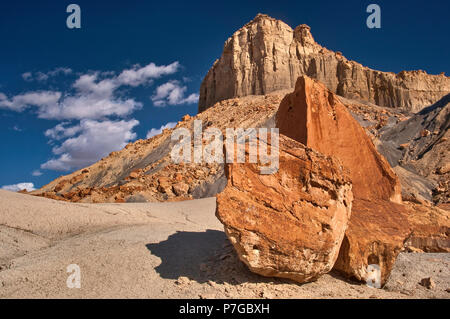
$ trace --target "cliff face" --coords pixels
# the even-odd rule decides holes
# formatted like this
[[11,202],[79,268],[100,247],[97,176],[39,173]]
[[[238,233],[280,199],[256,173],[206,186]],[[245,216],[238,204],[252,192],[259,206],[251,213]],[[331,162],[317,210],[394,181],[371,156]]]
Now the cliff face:
[[259,14],[250,22],[233,34],[225,43],[222,55],[214,64],[205,77],[200,88],[199,112],[203,111],[218,101],[230,98],[251,95],[259,95],[282,89],[293,89],[298,77],[304,75],[320,80],[333,92],[348,98],[368,101],[381,106],[401,108],[415,112],[435,102],[450,92],[450,78],[443,75],[430,75],[422,71],[403,71],[397,74],[373,70],[353,61],[348,60],[339,52],[333,52],[316,43],[307,25],[297,26],[294,30],[282,21],[274,19],[266,15]]

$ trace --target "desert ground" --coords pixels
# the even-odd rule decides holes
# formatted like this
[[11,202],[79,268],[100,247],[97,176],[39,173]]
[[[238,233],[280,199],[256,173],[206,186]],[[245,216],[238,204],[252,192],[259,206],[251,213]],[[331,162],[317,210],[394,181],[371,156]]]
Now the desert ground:
[[[397,298],[450,298],[450,254],[401,253],[386,286],[382,289],[374,289],[360,283],[346,279],[334,272],[324,275],[317,281],[305,284],[298,284],[291,281],[262,277],[252,273],[239,260],[223,231],[223,227],[215,216],[215,198],[161,203],[91,204],[70,203],[0,190],[0,298]],[[71,264],[79,265],[81,272],[81,288],[67,288],[68,275],[67,266]],[[435,285],[429,289],[421,285],[419,281],[430,276]]]

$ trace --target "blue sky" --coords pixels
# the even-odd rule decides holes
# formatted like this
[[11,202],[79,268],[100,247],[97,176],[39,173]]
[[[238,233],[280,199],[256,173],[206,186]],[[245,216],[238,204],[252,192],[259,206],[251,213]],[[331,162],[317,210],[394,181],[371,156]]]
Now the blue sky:
[[[146,137],[149,131],[156,133],[161,126],[177,121],[185,114],[195,115],[197,109],[196,98],[202,78],[221,53],[224,41],[234,32],[260,12],[282,20],[294,27],[303,23],[309,24],[317,42],[332,50],[341,51],[347,57],[375,69],[397,72],[402,70],[421,69],[433,74],[444,72],[450,75],[449,2],[437,0],[419,1],[319,1],[193,1],[83,1],[79,0],[29,1],[0,2],[0,131],[2,144],[0,162],[0,186],[27,182],[39,187],[60,176],[92,162],[133,140]],[[367,17],[366,6],[371,3],[380,4],[382,12],[382,29],[367,29],[365,22]],[[71,2],[81,6],[81,29],[67,29],[66,24],[66,8]]]

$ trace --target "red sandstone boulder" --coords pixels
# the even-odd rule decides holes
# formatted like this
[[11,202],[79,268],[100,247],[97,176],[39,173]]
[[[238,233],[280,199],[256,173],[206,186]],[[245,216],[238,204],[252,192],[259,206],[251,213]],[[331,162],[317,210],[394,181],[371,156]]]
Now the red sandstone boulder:
[[295,91],[284,98],[277,113],[277,125],[282,133],[326,155],[337,157],[349,169],[355,198],[352,209],[352,214],[335,268],[352,277],[365,281],[369,278],[368,265],[377,265],[381,272],[380,284],[385,284],[399,252],[406,247],[427,251],[448,251],[450,242],[449,238],[450,214],[440,210],[418,206],[414,208],[401,204],[401,187],[397,177],[383,156],[378,153],[370,139],[336,96],[321,83],[306,77],[301,77],[297,81]]
[[298,78],[294,92],[286,96],[281,103],[277,115],[277,126],[281,133],[326,155],[338,157],[349,170],[355,198],[388,200],[401,203],[401,186],[398,178],[384,157],[379,154],[372,142],[363,129],[347,110],[336,95],[327,89],[321,82],[303,76]]
[[217,196],[216,216],[224,224],[225,232],[235,248],[240,258],[252,271],[261,275],[288,278],[300,282],[310,281],[331,270],[336,260],[350,215],[352,199],[351,184],[346,171],[339,162],[332,158],[324,156],[282,135],[279,142],[279,171],[270,175],[260,175],[258,164],[244,163],[227,164],[225,170],[228,180],[225,190]]

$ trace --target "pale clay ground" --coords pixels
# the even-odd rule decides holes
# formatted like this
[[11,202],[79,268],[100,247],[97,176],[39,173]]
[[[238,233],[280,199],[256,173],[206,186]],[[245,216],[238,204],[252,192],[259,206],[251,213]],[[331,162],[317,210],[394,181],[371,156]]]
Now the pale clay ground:
[[[224,233],[221,225],[215,216],[215,198],[211,198],[172,203],[86,204],[67,203],[0,190],[0,298],[450,298],[450,254],[401,254],[389,281],[384,289],[374,289],[359,283],[346,280],[334,272],[323,276],[316,282],[301,285],[288,281],[261,277],[250,272],[237,258]],[[68,288],[66,282],[69,275],[66,267],[71,264],[77,264],[81,270],[81,288]],[[428,289],[418,283],[424,277],[432,277],[437,287]]]

